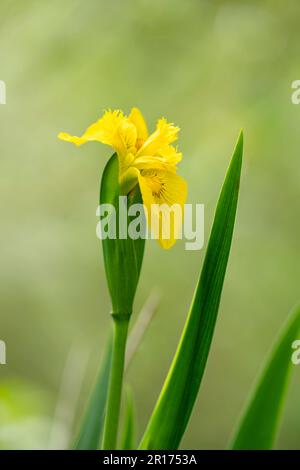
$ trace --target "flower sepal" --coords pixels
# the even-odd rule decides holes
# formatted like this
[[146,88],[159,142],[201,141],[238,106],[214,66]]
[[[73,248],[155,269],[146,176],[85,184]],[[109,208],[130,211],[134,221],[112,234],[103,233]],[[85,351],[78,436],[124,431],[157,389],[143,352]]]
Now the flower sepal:
[[129,194],[135,187],[138,184],[139,180],[139,171],[134,167],[129,167],[124,173],[120,175],[120,193],[125,196]]
[[[116,239],[110,237],[102,239],[102,243],[106,275],[112,304],[112,315],[115,317],[128,317],[132,314],[133,303],[137,287],[141,269],[144,251],[145,239],[141,238],[134,240],[129,237],[124,238],[119,235],[129,228],[130,219],[128,212],[130,206],[137,203],[142,204],[142,196],[137,181],[133,186],[134,177],[129,177],[122,188],[119,182],[119,163],[116,153],[109,160],[102,175],[100,191],[100,204],[111,204],[115,207],[115,212],[114,216],[117,224]],[[126,185],[131,190],[127,198],[127,203],[126,220],[121,222],[122,217],[119,217],[120,209],[120,196],[124,195],[124,189]],[[120,229],[120,223],[125,224]]]

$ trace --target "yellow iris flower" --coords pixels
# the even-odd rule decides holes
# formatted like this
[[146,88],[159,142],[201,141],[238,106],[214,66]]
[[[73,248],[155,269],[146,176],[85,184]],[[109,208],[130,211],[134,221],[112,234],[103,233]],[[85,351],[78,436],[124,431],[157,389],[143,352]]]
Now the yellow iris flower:
[[[178,137],[179,128],[168,122],[163,118],[158,120],[155,131],[149,135],[146,123],[141,112],[137,108],[133,108],[127,117],[119,110],[107,110],[99,120],[86,129],[82,137],[72,136],[66,133],[61,133],[57,136],[64,141],[71,142],[78,146],[90,141],[97,141],[110,146],[117,152],[119,164],[119,181],[122,194],[127,195],[138,183],[140,188],[149,226],[153,225],[153,208],[151,222],[151,208],[155,207],[159,226],[159,232],[158,236],[160,245],[164,248],[170,248],[175,242],[181,229],[182,219],[173,217],[168,208],[175,204],[180,207],[182,216],[187,193],[187,185],[184,179],[176,174],[177,168],[177,163],[181,160],[182,156],[172,144]],[[161,226],[169,216],[168,237],[163,236]]]

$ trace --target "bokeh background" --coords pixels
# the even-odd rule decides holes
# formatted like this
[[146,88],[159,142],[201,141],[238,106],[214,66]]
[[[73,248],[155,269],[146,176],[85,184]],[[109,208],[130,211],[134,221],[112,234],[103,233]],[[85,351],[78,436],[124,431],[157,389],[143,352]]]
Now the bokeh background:
[[[189,203],[205,203],[206,231],[208,235],[220,187],[240,128],[245,131],[245,155],[237,222],[216,332],[200,394],[182,448],[225,448],[250,388],[279,329],[299,297],[299,189],[300,107],[291,103],[291,82],[299,78],[300,6],[298,1],[260,1],[139,0],[131,1],[67,0],[37,1],[0,0],[0,77],[7,85],[7,104],[0,107],[1,131],[0,147],[1,227],[0,337],[7,345],[7,365],[0,366],[0,447],[5,448],[30,448],[65,447],[71,438],[99,366],[109,328],[109,304],[100,243],[95,234],[99,179],[111,150],[94,142],[79,149],[57,140],[56,135],[62,130],[78,134],[101,115],[104,108],[121,108],[127,113],[133,105],[141,107],[152,129],[158,117],[164,116],[181,127],[180,148],[185,155],[179,171],[189,182]],[[135,318],[151,291],[159,291],[161,298],[159,308],[127,372],[126,380],[134,391],[138,436],[142,433],[161,387],[181,332],[205,252],[185,252],[183,241],[165,253],[153,241],[147,245],[142,275],[135,304]],[[300,448],[300,368],[295,367],[278,444],[282,448]]]

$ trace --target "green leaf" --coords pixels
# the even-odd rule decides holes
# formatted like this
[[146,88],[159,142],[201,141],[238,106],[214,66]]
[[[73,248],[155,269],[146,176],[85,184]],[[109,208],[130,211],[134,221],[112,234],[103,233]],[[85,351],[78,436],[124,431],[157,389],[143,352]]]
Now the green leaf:
[[125,411],[124,426],[122,438],[121,443],[121,450],[131,450],[135,449],[135,425],[134,412],[133,397],[130,389],[127,387],[126,394]]
[[[126,208],[123,202],[119,205],[120,188],[118,180],[119,176],[119,167],[117,157],[115,153],[108,162],[103,173],[102,177],[100,193],[100,205],[105,204],[111,204],[115,207],[116,215],[116,231],[117,239],[106,238],[102,240],[105,267],[108,285],[112,302],[113,314],[131,315],[132,307],[141,269],[144,251],[145,239],[139,238],[133,241],[131,238],[123,239],[118,236],[120,228],[126,233],[128,225],[134,217],[128,217],[121,222],[119,219],[120,214],[123,214]],[[142,203],[142,197],[138,185],[128,194],[127,203],[128,210],[133,204]],[[108,223],[113,223],[113,214],[107,218]]]
[[141,449],[177,449],[187,426],[198,392],[206,364],[214,331],[232,238],[238,198],[243,146],[243,137],[241,132],[234,152],[219,199],[202,271],[187,320],[174,358],[167,377],[143,438],[140,445]]
[[[105,409],[108,389],[108,383],[112,352],[112,338],[110,334],[97,380],[94,386],[85,414],[78,438],[74,447],[76,450],[94,450],[99,448],[104,424]],[[129,355],[127,362],[130,362],[136,351],[155,312],[158,307],[159,296],[154,290],[147,300],[137,318],[128,340],[128,349]],[[127,387],[126,394],[126,404],[125,423],[122,444],[122,449],[129,448],[134,449],[134,413],[133,400],[131,390]]]
[[112,349],[112,339],[110,336],[106,349],[97,380],[92,392],[92,393],[83,421],[77,441],[74,447],[77,450],[96,450],[99,448],[104,422],[105,411],[108,387],[109,374],[111,361]]
[[300,308],[298,308],[290,317],[284,326],[265,364],[251,395],[248,403],[243,414],[231,445],[231,449],[252,450],[268,450],[272,448],[278,431],[279,425],[290,377],[290,373],[293,365],[291,360],[292,352],[292,344],[294,340],[299,338],[300,328]]

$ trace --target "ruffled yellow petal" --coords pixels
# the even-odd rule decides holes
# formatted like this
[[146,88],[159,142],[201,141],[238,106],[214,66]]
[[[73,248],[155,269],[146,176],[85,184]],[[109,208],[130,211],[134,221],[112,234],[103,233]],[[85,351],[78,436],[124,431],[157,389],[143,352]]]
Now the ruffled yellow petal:
[[182,159],[182,154],[178,152],[173,146],[170,146],[160,153],[162,155],[154,156],[139,156],[134,159],[133,165],[140,170],[147,169],[163,169],[161,170],[176,172],[177,169],[176,166]]
[[83,137],[71,136],[70,134],[62,132],[61,131],[58,135],[58,138],[64,141],[73,143],[78,146],[79,146],[86,142],[86,139],[82,138]]
[[115,145],[118,144],[118,132],[119,128],[126,118],[125,117],[122,111],[118,110],[110,111],[112,110],[107,110],[101,118],[93,124],[89,126],[81,138],[85,138],[88,141],[98,141],[105,144],[109,145],[115,148]]
[[174,142],[178,137],[177,135],[180,129],[172,124],[167,122],[166,119],[163,118],[158,121],[157,126],[155,132],[151,134],[144,144],[137,153],[137,156],[160,156],[164,153],[168,152],[168,148],[172,142]]
[[114,138],[114,142],[111,144],[116,151],[122,159],[125,159],[128,154],[135,154],[136,150],[137,131],[135,126],[126,118],[121,122],[119,126],[116,134]]
[[60,133],[58,137],[63,140],[74,143],[76,145],[81,145],[89,141],[97,141],[109,145],[114,148],[121,158],[125,158],[128,153],[137,151],[135,147],[137,136],[137,131],[135,125],[131,122],[128,119],[120,110],[113,110],[115,111],[107,110],[100,119],[87,128],[83,135],[80,137],[74,136],[64,133]]
[[138,108],[132,108],[132,109],[128,118],[132,124],[134,124],[136,128],[137,132],[137,137],[136,148],[139,149],[144,143],[147,139],[149,134],[145,120],[141,112]]
[[139,157],[135,158],[133,164],[136,168],[140,170],[153,169],[175,172],[176,172],[176,165],[170,162],[166,159],[162,157],[158,156],[146,156],[144,157]]
[[174,146],[170,145],[164,149],[160,152],[160,156],[169,164],[171,165],[175,165],[181,161],[182,157],[182,153],[177,151],[177,150]]
[[63,140],[74,143],[77,145],[81,145],[89,141],[96,141],[113,146],[115,142],[119,127],[122,122],[126,119],[123,113],[119,110],[114,111],[108,110],[104,114],[100,119],[87,128],[83,135],[80,137],[70,135],[65,133],[60,133],[58,137]]
[[183,210],[187,195],[187,185],[184,179],[175,173],[161,170],[143,170],[139,175],[139,183],[143,200],[147,213],[147,220],[153,236],[156,238],[161,246],[166,249],[170,248],[180,236],[183,219]]

